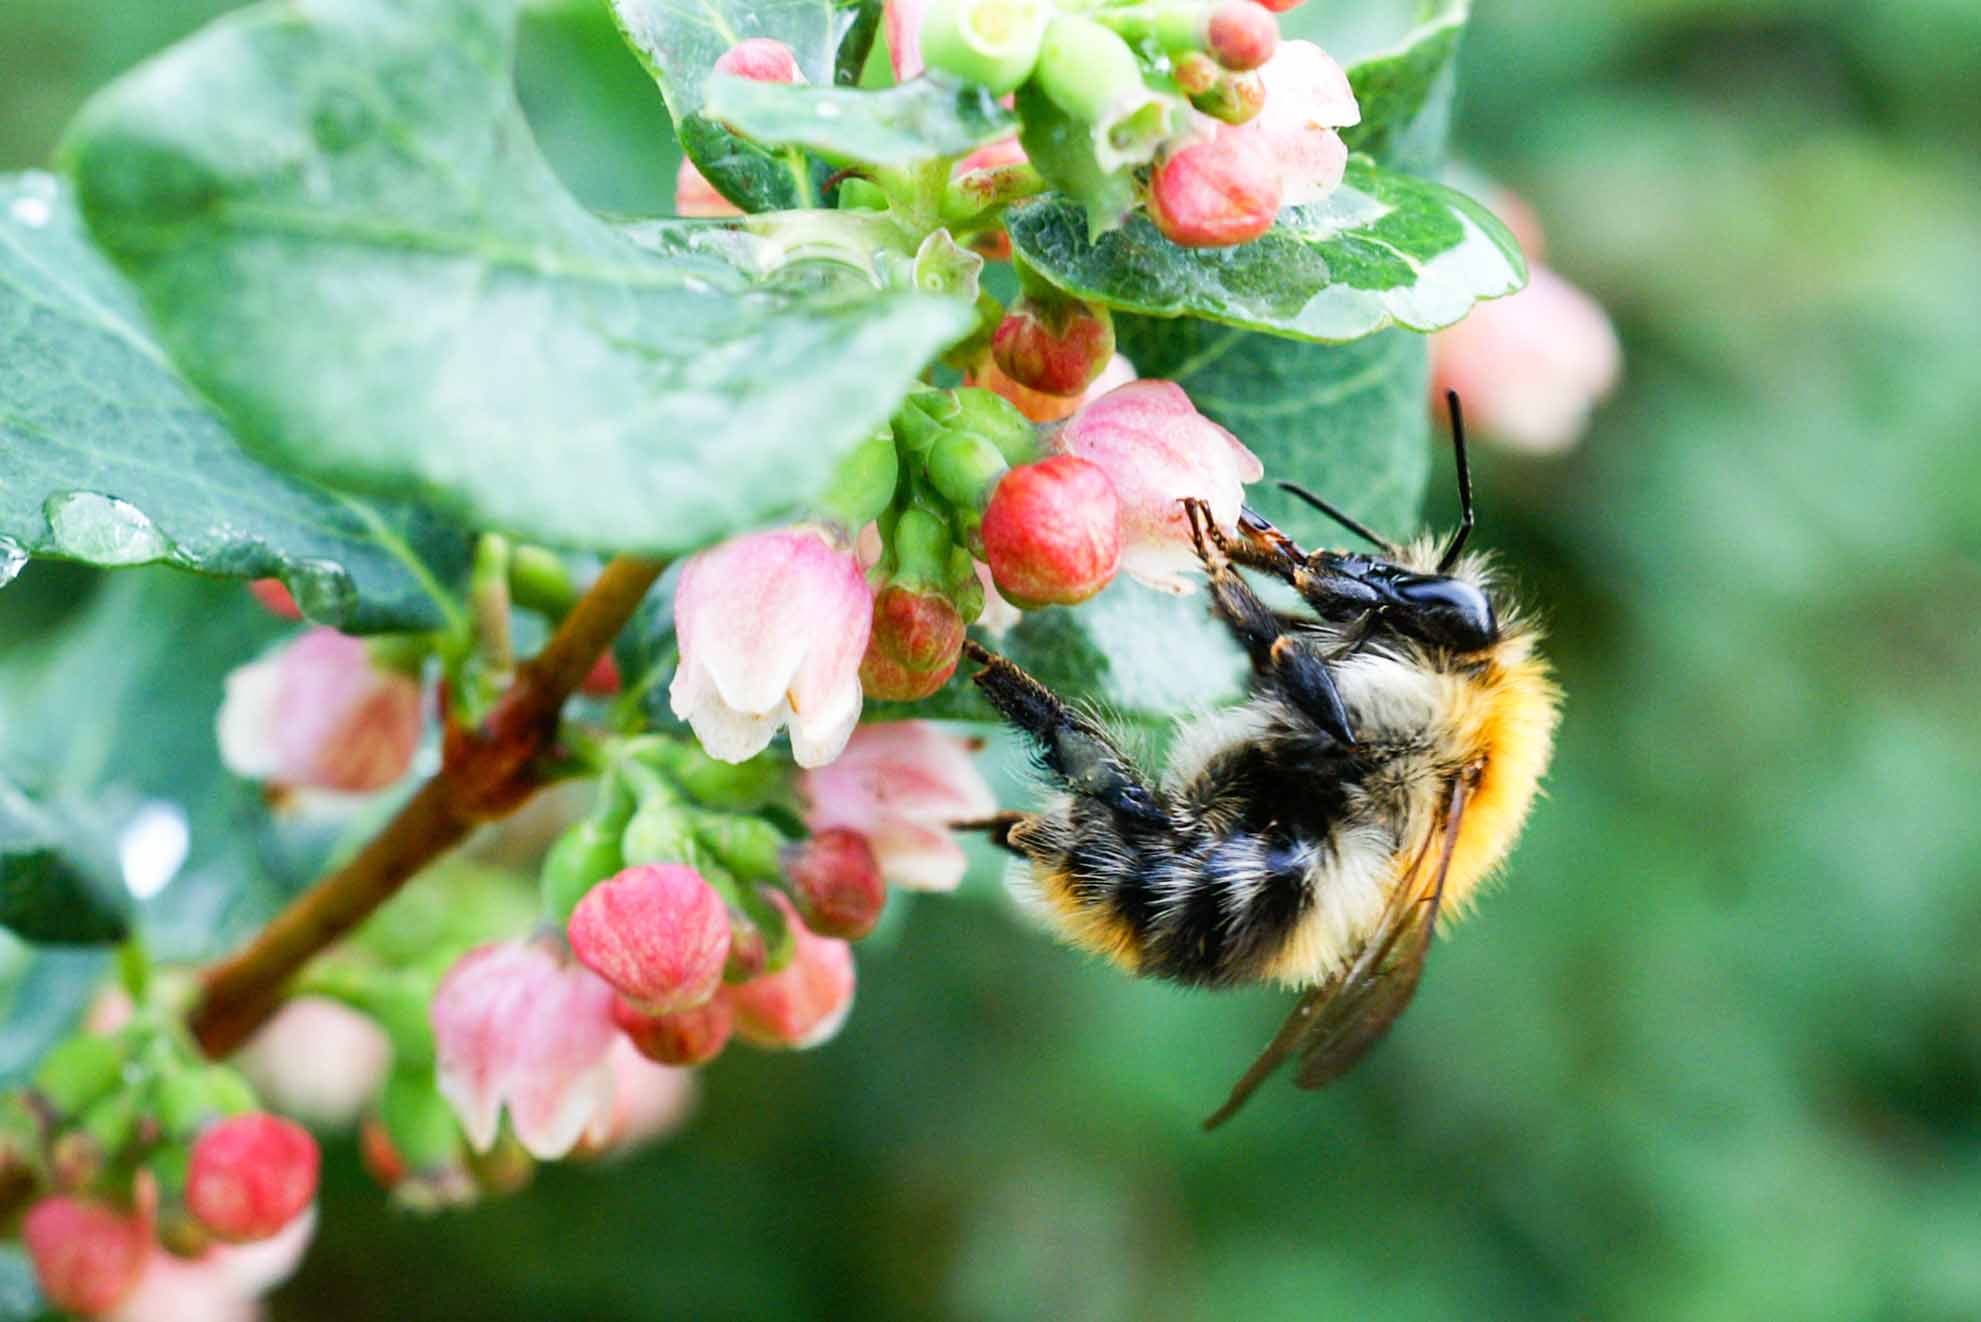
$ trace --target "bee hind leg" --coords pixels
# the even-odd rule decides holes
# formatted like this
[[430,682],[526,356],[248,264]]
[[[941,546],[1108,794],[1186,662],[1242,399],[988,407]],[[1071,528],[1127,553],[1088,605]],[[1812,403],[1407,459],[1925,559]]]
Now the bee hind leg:
[[1013,662],[971,640],[964,641],[964,653],[982,666],[973,679],[1005,720],[1031,738],[1043,765],[1076,793],[1101,802],[1121,817],[1154,825],[1167,825],[1168,817],[1155,790],[1099,725],[1067,704]]
[[1262,602],[1232,566],[1228,547],[1202,501],[1185,501],[1194,538],[1208,578],[1213,609],[1251,659],[1256,681],[1273,686],[1325,731],[1346,746],[1356,742],[1347,709],[1335,685],[1327,658],[1284,630],[1284,620]]
[[1024,857],[1026,852],[1013,840],[1014,832],[1025,826],[1032,818],[1029,814],[1017,812],[1001,812],[988,817],[947,822],[947,828],[953,831],[983,830],[994,846]]

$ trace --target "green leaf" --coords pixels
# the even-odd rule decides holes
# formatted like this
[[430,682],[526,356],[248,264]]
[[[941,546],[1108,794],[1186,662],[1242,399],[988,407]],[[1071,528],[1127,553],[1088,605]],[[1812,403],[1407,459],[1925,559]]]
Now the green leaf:
[[63,805],[38,803],[5,776],[0,774],[0,924],[26,940],[51,944],[84,945],[118,942],[128,934],[128,897],[115,863],[104,846],[102,824]]
[[1065,199],[1047,199],[1015,210],[1007,220],[1015,248],[1046,277],[1072,293],[1122,310],[1166,317],[1188,315],[1307,340],[1347,343],[1394,324],[1425,332],[1453,324],[1479,300],[1514,292],[1525,280],[1525,263],[1506,227],[1481,205],[1443,185],[1383,170],[1363,156],[1350,159],[1343,185],[1319,202],[1285,211],[1273,229],[1254,242],[1227,248],[1187,249],[1175,246],[1142,216],[1090,243],[1080,207]]
[[[1385,166],[1422,174],[1432,174],[1442,161],[1457,52],[1469,18],[1470,0],[1439,0],[1430,13],[1407,31],[1350,61],[1344,67],[1361,111],[1361,121],[1340,133],[1351,151],[1363,152]],[[1330,7],[1310,5],[1280,16],[1283,37],[1312,39],[1338,56],[1342,53],[1330,45]]]
[[515,0],[330,0],[305,10],[279,3],[236,12],[111,87],[85,110],[66,145],[84,215],[101,244],[135,280],[175,361],[264,458],[337,487],[417,495],[468,522],[555,544],[671,555],[792,511],[825,481],[839,452],[880,424],[925,362],[969,326],[969,309],[913,294],[868,289],[835,296],[760,290],[719,260],[649,255],[572,202],[536,151],[510,85]]
[[159,561],[206,574],[240,578],[281,577],[313,619],[355,631],[435,628],[445,622],[437,600],[466,567],[466,534],[405,504],[338,495],[269,469],[243,453],[218,418],[171,369],[127,286],[87,242],[69,190],[46,174],[0,176],[0,450],[6,469],[0,484],[0,542],[33,554],[117,566]]
[[1014,132],[1018,120],[983,88],[928,74],[893,87],[873,90],[764,83],[724,74],[713,77],[707,85],[706,113],[759,143],[802,146],[844,162],[901,166],[939,157],[959,156]]
[[[1085,235],[1090,241],[1117,227],[1135,202],[1135,189],[1131,171],[1105,171],[1097,158],[1090,127],[1066,114],[1032,81],[1018,91],[1016,103],[1023,125],[1020,138],[1029,160],[1055,189],[1076,203],[1086,221]],[[1044,203],[1012,213],[1007,223],[1015,236],[1021,214]]]
[[1123,317],[1116,320],[1118,346],[1144,376],[1170,379],[1183,387],[1200,410],[1238,436],[1261,458],[1267,480],[1248,489],[1247,502],[1306,547],[1343,545],[1354,536],[1309,506],[1273,486],[1279,479],[1299,482],[1387,537],[1404,539],[1417,528],[1430,467],[1427,345],[1421,337],[1394,328],[1348,345],[1311,344],[1197,320]]
[[109,574],[61,625],[22,640],[12,635],[14,600],[27,582],[0,596],[0,689],[0,764],[34,784],[47,801],[87,806],[104,841],[118,841],[148,817],[183,826],[187,853],[166,884],[137,905],[138,925],[149,949],[163,958],[194,958],[218,952],[264,922],[293,890],[316,873],[334,828],[272,818],[256,787],[234,778],[220,762],[214,724],[228,671],[255,658],[285,628],[232,585],[154,569]]
[[771,150],[730,133],[705,107],[715,63],[729,49],[747,38],[772,38],[789,47],[808,84],[824,87],[855,80],[877,29],[876,4],[803,0],[607,0],[627,42],[652,72],[674,117],[682,147],[709,181],[746,211],[805,208],[819,205],[822,176],[799,149]]

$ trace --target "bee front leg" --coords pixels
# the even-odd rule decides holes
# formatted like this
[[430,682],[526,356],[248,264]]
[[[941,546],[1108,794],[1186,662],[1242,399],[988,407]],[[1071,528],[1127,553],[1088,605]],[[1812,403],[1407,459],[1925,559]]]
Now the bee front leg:
[[966,638],[963,652],[984,667],[973,678],[990,702],[1008,722],[1032,738],[1044,765],[1076,793],[1100,801],[1119,817],[1152,826],[1168,826],[1168,817],[1155,790],[1098,725],[1072,708],[1010,660]]
[[1333,738],[1350,747],[1356,743],[1349,714],[1335,685],[1328,662],[1317,650],[1283,630],[1281,618],[1262,602],[1232,566],[1229,548],[1202,501],[1185,501],[1195,544],[1207,576],[1214,610],[1249,656],[1257,679],[1274,687]]

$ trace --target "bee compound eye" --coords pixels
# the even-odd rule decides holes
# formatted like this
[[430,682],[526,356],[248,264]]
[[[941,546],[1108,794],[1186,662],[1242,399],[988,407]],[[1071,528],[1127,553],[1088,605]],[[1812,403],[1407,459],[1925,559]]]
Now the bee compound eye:
[[1497,637],[1497,622],[1490,601],[1482,590],[1470,582],[1444,575],[1400,575],[1391,584],[1392,593],[1401,604],[1419,613],[1423,633],[1434,641],[1467,648],[1489,647]]

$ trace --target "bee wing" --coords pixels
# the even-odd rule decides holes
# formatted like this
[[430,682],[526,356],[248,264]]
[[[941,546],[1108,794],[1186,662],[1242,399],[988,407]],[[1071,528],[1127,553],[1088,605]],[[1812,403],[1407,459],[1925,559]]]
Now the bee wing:
[[1207,1130],[1227,1120],[1290,1055],[1300,1055],[1295,1085],[1308,1090],[1321,1087],[1350,1070],[1389,1029],[1407,1006],[1421,978],[1471,781],[1463,772],[1453,777],[1441,832],[1434,829],[1406,876],[1398,882],[1377,924],[1352,965],[1334,977],[1302,994],[1277,1034],[1234,1087],[1226,1102],[1203,1123]]

